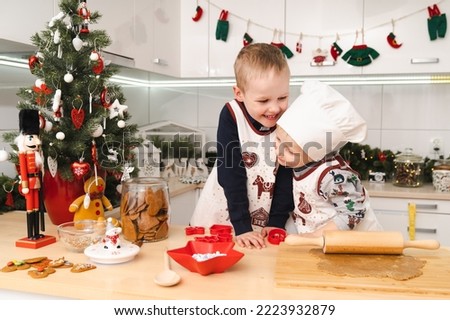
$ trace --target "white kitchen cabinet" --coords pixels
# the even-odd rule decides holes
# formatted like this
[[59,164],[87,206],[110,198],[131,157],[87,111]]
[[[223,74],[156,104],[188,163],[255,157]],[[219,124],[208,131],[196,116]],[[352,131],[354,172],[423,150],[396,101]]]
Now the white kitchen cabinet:
[[[431,41],[428,34],[427,19],[429,15],[427,7],[434,4],[426,0],[407,1],[399,0],[365,0],[364,24],[365,28],[365,43],[376,50],[381,54],[373,63],[363,68],[363,74],[424,73],[441,73],[450,71],[450,59],[448,53],[450,49],[448,30],[445,38],[441,38]],[[396,36],[396,41],[403,45],[399,48],[394,50],[388,43],[386,38],[392,30]],[[445,1],[437,5],[442,13],[450,12],[450,3]],[[411,63],[411,59],[437,59],[438,63]],[[394,18],[394,30],[391,22]],[[404,19],[396,21],[399,17]]]
[[171,197],[170,201],[171,213],[170,219],[170,223],[174,225],[188,226],[198,200],[201,190],[202,189],[192,189],[192,190],[179,194],[175,196]]
[[98,11],[101,15],[101,17],[96,24],[91,24],[90,29],[105,30],[113,43],[104,50],[106,51],[134,59],[136,36],[135,38],[134,17],[134,5],[133,1],[127,2],[116,0],[111,0],[106,3],[104,0],[89,0],[87,4],[88,9],[92,11]]
[[[331,54],[331,45],[336,41],[343,51],[340,57],[344,54],[346,50],[351,48],[355,42],[356,30],[361,28],[363,24],[363,1],[359,0],[336,1],[324,0],[315,1],[303,0],[286,0],[286,29],[287,33],[285,42],[294,54],[292,58],[288,60],[292,74],[302,76],[327,75],[358,75],[362,73],[362,68],[358,67],[354,67],[339,58],[335,62]],[[319,49],[327,54],[323,66],[318,66],[313,62],[314,52]],[[301,42],[302,48],[301,54],[295,51],[297,42],[299,42],[300,34],[302,34]],[[336,35],[340,33],[338,41]]]
[[395,198],[375,197],[371,197],[371,204],[379,220],[385,231],[398,231],[402,233],[405,240],[409,240],[409,224],[408,203],[415,203],[416,207],[415,234],[415,239],[419,240],[424,239],[434,239],[439,240],[442,246],[450,246],[450,201],[440,200],[412,199]]
[[26,44],[32,44],[31,40],[31,36],[38,32],[45,29],[48,23],[51,19],[58,11],[55,12],[55,7],[59,8],[54,4],[60,2],[56,0],[42,0],[38,1],[18,0],[13,1],[8,1],[7,5],[3,7],[0,22],[0,38]]

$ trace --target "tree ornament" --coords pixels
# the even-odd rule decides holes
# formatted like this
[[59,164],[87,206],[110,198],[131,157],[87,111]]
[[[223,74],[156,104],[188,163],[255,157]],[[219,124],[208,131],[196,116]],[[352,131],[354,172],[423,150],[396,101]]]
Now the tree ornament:
[[101,103],[102,104],[104,108],[109,108],[109,107],[111,104],[111,96],[108,91],[106,86],[102,91],[100,95],[100,99]]
[[73,75],[69,72],[71,71],[67,71],[67,74],[64,75],[64,81],[67,83],[71,83],[74,79]]
[[53,92],[45,83],[45,82],[38,78],[35,82],[35,86],[31,89],[37,94],[35,102],[40,106],[44,106],[47,102],[48,101],[47,96],[51,94]]
[[53,124],[49,121],[47,121],[40,113],[39,116],[39,125],[40,129],[44,129],[45,132],[50,132],[53,126]]
[[49,155],[47,158],[47,162],[49,171],[53,178],[54,177],[55,177],[57,173],[58,165],[56,157],[54,158]]
[[[71,117],[73,123],[76,129],[80,129],[82,126],[84,121],[85,115],[85,113],[83,109],[82,110],[83,103],[82,99],[78,96],[73,102],[72,104]],[[80,105],[78,108],[75,106],[75,102],[78,101],[79,101]]]
[[95,140],[92,140],[91,149],[91,154],[92,160],[94,163],[94,169],[96,173],[96,168],[98,164],[98,156],[97,151],[96,144]]
[[78,11],[78,15],[83,19],[81,26],[80,33],[89,33],[88,24],[89,26],[90,20],[90,12],[87,8],[86,2],[85,1],[81,1],[80,4]]
[[102,73],[104,69],[104,62],[103,58],[99,55],[98,54],[98,58],[95,62],[94,60],[95,64],[92,68],[93,72],[98,75]]
[[75,178],[79,180],[83,178],[90,170],[90,164],[86,162],[84,162],[84,158],[80,158],[80,161],[75,161],[77,162],[72,163],[71,168],[72,173],[74,174]]
[[35,80],[35,87],[40,88],[44,85],[45,85],[45,83],[41,78],[40,80],[39,78]]
[[61,101],[61,97],[62,93],[60,89],[57,89],[55,92],[54,98],[53,99],[52,110],[55,112],[57,112],[60,106]]
[[1,162],[5,161],[9,159],[9,154],[6,150],[2,149],[4,150],[0,150],[0,162]]
[[117,126],[120,128],[124,128],[126,125],[125,121],[124,120],[120,120],[117,122]]
[[80,51],[84,44],[84,42],[79,38],[78,33],[75,38],[72,41],[72,43],[76,51]]
[[337,58],[341,55],[343,51],[339,45],[338,45],[337,41],[340,40],[339,36],[340,35],[336,34],[336,38],[335,42],[333,42],[330,49],[330,53],[334,61],[337,61]]
[[285,56],[285,57],[289,59],[293,57],[293,53],[292,52],[285,44],[281,42],[281,31],[277,30],[279,29],[274,29],[273,38],[271,45],[278,47],[281,50]]
[[40,64],[40,63],[39,59],[37,55],[31,55],[28,60],[28,65],[31,72],[33,72],[33,69]]
[[93,131],[91,135],[91,136],[95,138],[100,137],[103,133],[103,129],[102,125],[98,124],[97,125]]
[[109,113],[109,119],[112,119],[120,115],[120,117],[124,118],[124,112],[127,111],[128,107],[129,106],[123,105],[121,105],[118,99],[115,99],[113,103],[108,107]]
[[61,35],[58,29],[54,32],[53,39],[54,44],[59,44],[61,41]]
[[56,133],[56,138],[61,141],[65,139],[65,134],[61,131],[60,131]]
[[100,56],[98,52],[94,51],[92,51],[90,55],[90,59],[91,61],[95,61],[99,60]]

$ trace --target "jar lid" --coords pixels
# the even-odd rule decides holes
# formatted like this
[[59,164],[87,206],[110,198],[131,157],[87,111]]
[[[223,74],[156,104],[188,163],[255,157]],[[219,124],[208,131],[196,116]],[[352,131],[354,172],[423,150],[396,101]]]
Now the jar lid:
[[419,163],[423,163],[424,161],[424,159],[420,156],[412,153],[413,148],[406,148],[404,152],[398,155],[396,155],[396,157],[394,160],[394,162],[402,162]]
[[434,166],[433,169],[436,170],[450,170],[450,159],[442,159],[437,161],[436,161]]
[[124,184],[128,184],[126,185],[132,184],[141,185],[160,186],[166,186],[167,182],[164,178],[160,177],[137,177],[135,178],[131,178],[124,181]]

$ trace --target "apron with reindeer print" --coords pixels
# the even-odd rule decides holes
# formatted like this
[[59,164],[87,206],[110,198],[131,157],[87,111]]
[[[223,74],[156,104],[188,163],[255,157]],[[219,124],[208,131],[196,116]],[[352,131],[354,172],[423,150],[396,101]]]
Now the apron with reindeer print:
[[[247,177],[247,190],[249,202],[249,212],[251,219],[253,229],[257,230],[266,225],[268,221],[273,195],[276,171],[276,155],[274,142],[275,138],[275,132],[265,135],[261,135],[251,124],[235,100],[229,102],[234,113],[237,125],[240,142],[243,161],[246,169]],[[214,224],[224,224],[231,225],[226,199],[223,188],[218,184],[217,169],[216,165],[211,172],[205,184],[190,222],[191,226],[203,226],[208,228]]]

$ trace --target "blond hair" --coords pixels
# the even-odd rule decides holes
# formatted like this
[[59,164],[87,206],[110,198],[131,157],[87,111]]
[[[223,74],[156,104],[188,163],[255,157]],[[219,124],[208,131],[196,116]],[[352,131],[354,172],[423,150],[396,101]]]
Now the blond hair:
[[250,79],[260,77],[264,74],[272,70],[278,73],[280,73],[286,70],[290,73],[289,67],[283,54],[279,48],[267,43],[254,43],[242,48],[237,57],[234,64],[234,69],[237,87],[244,92]]

